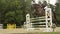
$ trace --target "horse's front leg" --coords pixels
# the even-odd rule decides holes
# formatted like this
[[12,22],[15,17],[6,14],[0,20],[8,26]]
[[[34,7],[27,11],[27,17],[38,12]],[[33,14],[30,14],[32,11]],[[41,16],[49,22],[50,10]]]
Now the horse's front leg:
[[34,6],[31,6],[31,17],[35,17],[36,16],[35,13],[36,10],[35,10]]

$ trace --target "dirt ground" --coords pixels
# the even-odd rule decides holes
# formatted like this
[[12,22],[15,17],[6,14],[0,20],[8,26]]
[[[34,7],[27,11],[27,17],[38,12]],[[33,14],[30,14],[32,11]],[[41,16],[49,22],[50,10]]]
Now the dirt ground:
[[[0,34],[6,34],[4,33],[9,34],[32,34],[35,33],[33,34],[37,33],[40,34],[41,30],[27,30],[22,28],[19,28],[15,29],[0,29]],[[60,32],[60,27],[56,27],[54,31],[55,32]]]

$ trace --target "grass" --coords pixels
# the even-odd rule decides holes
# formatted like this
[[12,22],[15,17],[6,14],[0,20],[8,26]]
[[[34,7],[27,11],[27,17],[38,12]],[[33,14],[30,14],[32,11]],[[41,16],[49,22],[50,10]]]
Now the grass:
[[40,33],[36,32],[34,33],[12,33],[15,34],[60,34],[60,32],[45,32],[41,33],[40,31]]
[[60,32],[43,32],[45,33],[40,33],[43,34],[60,34]]

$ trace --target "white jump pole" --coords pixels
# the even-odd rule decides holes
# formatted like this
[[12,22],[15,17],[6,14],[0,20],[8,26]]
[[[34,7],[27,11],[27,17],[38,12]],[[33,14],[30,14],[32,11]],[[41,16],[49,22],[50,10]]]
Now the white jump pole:
[[27,31],[30,27],[30,24],[29,26],[30,22],[30,14],[27,14],[26,17],[26,25]]
[[51,23],[50,27],[52,27],[52,11],[50,7],[50,23]]
[[48,15],[47,17],[47,11],[45,11],[46,23],[46,28],[48,28],[48,17],[47,19]]
[[47,6],[43,9],[45,9],[45,13],[46,21],[46,28],[48,28],[48,15],[46,14],[48,14],[47,10],[48,12],[47,8],[48,10]]
[[26,22],[27,24],[30,23],[30,14],[27,14],[26,17]]

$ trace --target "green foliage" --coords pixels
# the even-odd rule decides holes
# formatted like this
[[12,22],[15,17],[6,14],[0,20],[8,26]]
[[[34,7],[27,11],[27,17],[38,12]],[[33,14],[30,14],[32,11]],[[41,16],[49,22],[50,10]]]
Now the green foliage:
[[40,33],[43,34],[60,34],[60,32],[46,32],[44,33]]
[[6,23],[10,23],[8,22],[13,20],[14,22],[18,22],[21,23],[19,22],[24,21],[24,15],[23,10],[24,8],[23,7],[24,3],[23,5],[23,0],[0,0],[0,11],[2,19],[1,17],[1,19],[3,24]]
[[56,3],[56,16],[58,21],[60,21],[60,3],[58,3],[60,2]]

